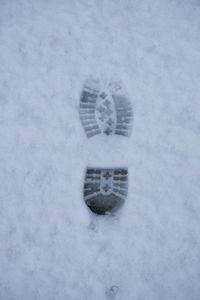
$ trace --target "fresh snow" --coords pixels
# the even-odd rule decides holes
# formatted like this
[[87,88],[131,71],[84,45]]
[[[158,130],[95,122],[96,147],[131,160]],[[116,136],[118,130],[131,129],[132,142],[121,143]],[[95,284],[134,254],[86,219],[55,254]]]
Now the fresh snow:
[[[200,100],[200,2],[196,0],[55,0],[0,0],[0,223],[0,300],[158,300],[200,300]],[[82,86],[87,76],[99,77],[103,80],[115,77],[123,81],[134,107],[134,124],[131,137],[113,136],[96,136],[88,140],[79,118],[79,103]],[[129,167],[129,192],[124,207],[114,216],[96,216],[89,211],[83,200],[83,184],[86,167]]]

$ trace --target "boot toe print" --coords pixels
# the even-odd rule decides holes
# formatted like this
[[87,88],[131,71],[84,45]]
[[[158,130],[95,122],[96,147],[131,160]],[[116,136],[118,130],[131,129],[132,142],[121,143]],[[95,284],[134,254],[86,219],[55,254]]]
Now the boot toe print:
[[114,134],[126,136],[130,136],[131,128],[133,117],[133,112],[131,103],[121,83],[112,82],[107,85],[102,86],[99,80],[88,80],[84,86],[81,96],[80,105],[80,118],[83,126],[86,133],[87,137],[91,137],[98,134],[104,134],[108,136]]

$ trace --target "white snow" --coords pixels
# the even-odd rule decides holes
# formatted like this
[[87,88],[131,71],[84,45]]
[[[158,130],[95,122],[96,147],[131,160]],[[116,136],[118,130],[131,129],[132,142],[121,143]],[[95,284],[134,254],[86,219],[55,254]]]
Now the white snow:
[[[200,2],[196,0],[140,0],[39,0],[35,1],[17,0],[0,0],[0,223],[0,300],[108,300],[200,300],[200,294],[200,73]],[[78,111],[80,92],[85,78],[90,75],[102,78],[116,76],[123,80],[134,106],[134,127],[130,138],[97,136],[88,140],[80,123]],[[116,217],[92,215],[82,198],[84,174],[87,166],[98,167],[129,167],[129,193],[126,203]]]

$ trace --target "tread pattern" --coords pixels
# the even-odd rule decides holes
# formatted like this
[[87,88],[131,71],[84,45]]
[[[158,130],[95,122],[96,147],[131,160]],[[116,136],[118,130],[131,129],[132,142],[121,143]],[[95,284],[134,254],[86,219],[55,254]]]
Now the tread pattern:
[[124,202],[127,196],[128,190],[128,168],[116,168],[112,169],[98,168],[87,168],[85,177],[84,188],[84,199],[87,205],[94,213],[99,214],[104,214],[111,213],[118,209]]
[[80,105],[80,118],[83,126],[86,133],[87,137],[91,137],[95,135],[102,134],[108,135],[115,134],[129,137],[132,129],[133,111],[131,103],[125,91],[121,82],[111,82],[106,85],[102,85],[99,80],[93,80],[91,79],[86,82],[84,86],[81,94]]

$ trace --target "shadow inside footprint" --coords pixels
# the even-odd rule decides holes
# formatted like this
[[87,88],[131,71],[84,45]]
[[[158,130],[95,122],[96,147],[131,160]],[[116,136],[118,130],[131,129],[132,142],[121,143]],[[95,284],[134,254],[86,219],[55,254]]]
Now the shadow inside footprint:
[[115,298],[118,292],[119,288],[118,286],[114,285],[110,287],[106,292],[106,294],[107,298],[111,299],[111,300]]

